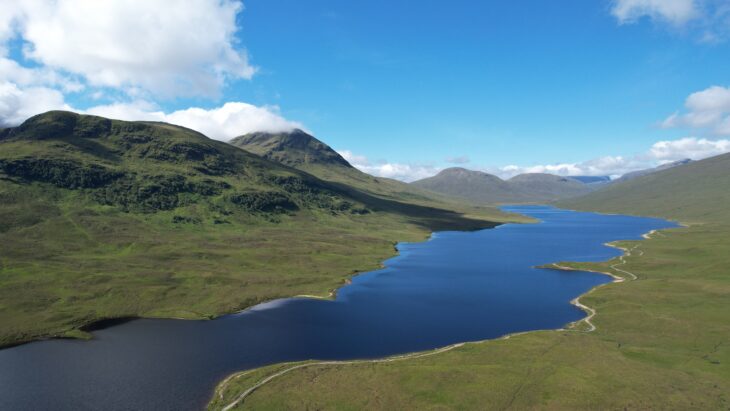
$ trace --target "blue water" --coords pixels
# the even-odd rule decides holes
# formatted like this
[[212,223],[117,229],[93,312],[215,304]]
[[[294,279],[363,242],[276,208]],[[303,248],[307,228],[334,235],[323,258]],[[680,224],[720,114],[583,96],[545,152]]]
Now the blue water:
[[613,240],[634,239],[651,230],[676,226],[671,222],[655,219],[573,212],[540,206],[521,206],[504,208],[542,220],[537,224],[511,224],[476,232],[438,232],[428,242],[399,244],[400,255],[385,262],[386,268],[355,277],[352,284],[340,289],[336,301],[291,298],[263,304],[241,313],[211,321],[135,320],[96,331],[93,341],[55,340],[38,342],[0,350],[0,410],[44,409],[65,410],[105,409],[110,410],[180,410],[204,408],[216,383],[232,372],[285,361],[312,359],[346,359],[378,357],[441,347],[458,342],[481,340],[521,331],[559,328],[586,315],[568,302],[592,288],[611,279],[599,274],[538,269],[533,266],[562,261],[599,261],[618,256],[621,251],[602,245]]

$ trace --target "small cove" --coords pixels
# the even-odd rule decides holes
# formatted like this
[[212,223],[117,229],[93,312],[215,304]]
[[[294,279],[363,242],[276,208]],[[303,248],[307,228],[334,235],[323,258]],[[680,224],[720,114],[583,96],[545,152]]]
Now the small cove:
[[618,256],[622,251],[603,245],[610,241],[640,239],[643,233],[677,225],[660,219],[575,212],[540,206],[513,206],[504,210],[522,213],[540,220],[537,224],[510,224],[474,232],[438,232],[427,242],[398,244],[400,255],[384,262],[386,268],[356,276],[350,284],[339,290],[335,301],[299,298],[272,301],[239,313],[208,321],[156,320],[135,320],[96,330],[92,341],[57,340],[37,342],[0,350],[0,409],[151,409],[195,410],[204,407],[216,383],[232,372],[280,362],[310,359],[331,360],[374,358],[436,348],[460,342],[490,339],[514,332],[559,328],[586,315],[569,301],[598,285],[611,281],[609,276],[579,271],[566,272],[533,268],[540,265],[561,261],[601,261]]

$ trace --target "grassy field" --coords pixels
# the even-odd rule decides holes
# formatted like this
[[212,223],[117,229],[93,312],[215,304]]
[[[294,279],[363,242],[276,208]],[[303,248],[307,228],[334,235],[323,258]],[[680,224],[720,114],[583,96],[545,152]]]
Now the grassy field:
[[420,203],[332,185],[302,172],[270,162],[188,130],[162,124],[117,122],[56,112],[43,115],[14,130],[0,132],[0,346],[55,336],[83,337],[82,326],[101,319],[127,317],[209,318],[243,309],[266,300],[302,294],[326,295],[355,273],[378,268],[383,260],[393,255],[395,242],[424,240],[432,230],[492,227],[492,221],[520,220],[489,207],[449,209],[451,205],[435,200],[420,199]]
[[[698,163],[687,172],[669,171],[615,188],[611,196],[586,197],[565,207],[661,216],[691,223],[690,227],[663,231],[645,241],[616,243],[625,249],[636,247],[620,268],[635,274],[639,279],[605,285],[582,297],[580,302],[598,311],[592,321],[598,329],[589,333],[583,323],[567,331],[546,331],[523,334],[504,339],[467,344],[444,353],[428,357],[384,363],[366,363],[351,365],[316,365],[292,371],[261,386],[233,409],[623,409],[730,410],[730,229],[730,209],[711,200],[724,198],[730,187],[728,157]],[[281,369],[280,364],[228,381],[210,402],[210,409],[221,409],[263,378]],[[609,268],[617,261],[602,263],[564,264],[579,268],[609,272],[622,277],[627,275]]]

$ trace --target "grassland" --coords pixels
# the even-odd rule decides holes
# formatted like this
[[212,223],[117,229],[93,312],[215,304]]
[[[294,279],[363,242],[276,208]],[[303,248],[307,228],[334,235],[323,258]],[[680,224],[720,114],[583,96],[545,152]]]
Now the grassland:
[[[396,362],[312,366],[295,370],[261,386],[233,409],[619,409],[730,410],[730,264],[730,211],[723,200],[730,190],[730,157],[726,156],[646,177],[613,188],[611,194],[597,193],[563,206],[584,209],[662,216],[688,223],[690,227],[659,232],[646,241],[617,243],[621,248],[637,248],[620,268],[635,274],[639,279],[604,285],[580,299],[582,303],[595,309],[595,331],[589,332],[580,324],[570,330],[545,331],[522,334],[503,339],[467,344],[438,355]],[[249,387],[281,368],[278,364],[229,381],[210,403],[210,409],[221,409]],[[577,268],[608,272],[620,277],[629,276],[611,268],[617,261],[601,263],[564,264]]]
[[514,218],[490,208],[445,209],[445,203],[423,199],[421,204],[333,185],[302,172],[273,163],[188,130],[163,124],[129,123],[57,112],[42,115],[13,130],[0,131],[0,346],[55,336],[84,337],[81,327],[97,320],[122,317],[210,318],[242,309],[262,301],[301,294],[326,295],[357,272],[371,270],[393,254],[396,241],[420,241],[437,229],[475,229]]

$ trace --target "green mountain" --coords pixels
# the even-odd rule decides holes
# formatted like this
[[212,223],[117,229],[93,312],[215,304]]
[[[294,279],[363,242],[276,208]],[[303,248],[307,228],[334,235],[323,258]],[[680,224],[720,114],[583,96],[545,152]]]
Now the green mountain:
[[679,219],[689,222],[696,221],[716,221],[719,217],[730,216],[728,208],[730,201],[730,153],[719,156],[663,169],[627,180],[614,183],[601,190],[582,197],[562,201],[558,205],[574,208],[619,213],[658,216]]
[[65,112],[51,112],[30,119],[17,128],[5,130],[1,139],[3,150],[0,159],[0,170],[8,181],[46,183],[58,188],[76,190],[86,198],[102,205],[115,206],[124,211],[149,213],[172,210],[191,205],[207,204],[210,212],[220,218],[234,210],[245,213],[277,213],[306,209],[363,213],[368,211],[362,203],[356,204],[343,193],[306,174],[267,161],[226,144],[212,140],[192,130],[166,124],[123,122]]
[[[261,301],[301,294],[321,294],[338,286],[353,273],[378,267],[381,261],[392,254],[395,241],[419,241],[432,230],[484,228],[511,218],[491,208],[448,208],[448,203],[426,205],[379,196],[346,184],[327,182],[308,173],[262,157],[185,128],[161,123],[118,121],[57,111],[35,116],[18,127],[0,130],[0,245],[0,346],[50,336],[80,336],[79,327],[99,319],[142,316],[156,317],[206,318],[239,310]],[[350,167],[334,157],[337,167]]]
[[400,203],[412,203],[430,207],[454,209],[467,212],[471,207],[465,207],[462,201],[455,201],[448,197],[395,180],[368,175],[349,164],[345,159],[329,146],[316,138],[300,130],[295,130],[290,132],[272,133],[257,132],[231,139],[230,144],[273,161],[304,171],[321,179],[336,185],[356,198],[364,194],[368,195],[372,199],[380,199]]
[[484,172],[468,170],[463,168],[449,168],[432,177],[413,182],[411,185],[453,197],[465,198],[474,202],[487,204],[551,202],[563,198],[578,196],[594,190],[592,186],[570,178],[546,174],[539,174],[535,173],[519,175],[505,181],[496,176]]

